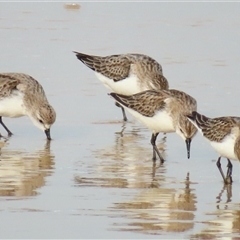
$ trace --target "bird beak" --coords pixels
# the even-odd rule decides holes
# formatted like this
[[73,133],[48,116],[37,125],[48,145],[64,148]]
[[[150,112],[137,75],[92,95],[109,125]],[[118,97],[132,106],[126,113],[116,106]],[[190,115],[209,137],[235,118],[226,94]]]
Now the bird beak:
[[190,157],[190,148],[191,142],[191,138],[187,138],[185,141],[186,142],[187,152],[187,156],[189,160]]
[[51,140],[50,132],[50,128],[48,129],[46,129],[45,132],[46,135],[48,140]]

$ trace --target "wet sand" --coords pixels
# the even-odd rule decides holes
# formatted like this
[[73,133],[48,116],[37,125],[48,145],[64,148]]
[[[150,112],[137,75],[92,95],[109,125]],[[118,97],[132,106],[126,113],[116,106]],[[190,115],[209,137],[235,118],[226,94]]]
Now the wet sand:
[[[209,116],[240,115],[239,106],[239,51],[240,3],[79,3],[80,6],[67,6],[63,3],[0,3],[0,31],[2,42],[0,46],[1,72],[22,72],[32,75],[43,85],[50,103],[56,108],[57,120],[52,129],[53,142],[47,143],[45,134],[35,127],[28,118],[4,119],[4,123],[15,133],[6,143],[2,140],[0,144],[0,184],[1,218],[2,226],[0,236],[4,238],[158,238],[213,239],[219,238],[232,239],[240,239],[240,171],[239,162],[233,160],[233,184],[229,188],[224,186],[216,165],[217,154],[199,134],[192,141],[191,158],[187,159],[185,143],[175,134],[160,134],[158,138],[158,146],[167,161],[162,164],[152,165],[152,149],[150,143],[151,132],[137,122],[128,113],[129,121],[123,124],[121,112],[107,94],[108,92],[91,71],[76,58],[72,51],[77,51],[97,55],[107,55],[119,53],[138,52],[151,56],[161,63],[165,77],[169,80],[169,87],[185,91],[198,100],[198,111]],[[226,171],[227,161],[223,158],[222,165]],[[4,135],[4,129],[0,128],[0,132]]]

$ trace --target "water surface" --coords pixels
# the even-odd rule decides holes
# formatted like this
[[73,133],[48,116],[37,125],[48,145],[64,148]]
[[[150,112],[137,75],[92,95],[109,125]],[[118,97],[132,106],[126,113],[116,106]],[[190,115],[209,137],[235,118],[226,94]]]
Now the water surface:
[[[185,91],[196,98],[198,102],[198,110],[208,116],[240,115],[239,107],[240,49],[239,51],[240,3],[111,3],[81,2],[78,7],[66,6],[64,2],[58,3],[31,3],[1,2],[0,7],[1,61],[0,72],[23,72],[31,75],[41,82],[51,103],[57,111],[57,120],[52,129],[53,142],[48,143],[45,138],[45,134],[34,127],[28,118],[3,119],[14,134],[6,143],[2,140],[0,160],[0,193],[2,226],[0,236],[4,238],[161,238],[212,239],[220,238],[229,239],[240,239],[240,171],[238,162],[233,160],[233,186],[224,187],[216,165],[217,154],[199,134],[192,142],[191,159],[187,159],[185,143],[175,134],[160,134],[158,138],[158,146],[167,161],[163,164],[158,163],[153,167],[151,158],[150,131],[135,121],[128,113],[129,121],[124,124],[121,119],[121,111],[115,107],[105,88],[88,68],[78,61],[72,51],[77,51],[97,55],[106,55],[131,52],[143,53],[151,56],[162,64],[164,75],[169,81],[170,87]],[[225,171],[227,162],[223,158],[222,165]]]

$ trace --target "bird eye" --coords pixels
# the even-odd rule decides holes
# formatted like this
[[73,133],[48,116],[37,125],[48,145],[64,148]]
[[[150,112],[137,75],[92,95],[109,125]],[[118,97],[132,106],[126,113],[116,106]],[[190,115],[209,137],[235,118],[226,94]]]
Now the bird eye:
[[183,130],[180,128],[181,133],[183,133]]
[[43,123],[43,122],[40,118],[39,121],[42,125]]

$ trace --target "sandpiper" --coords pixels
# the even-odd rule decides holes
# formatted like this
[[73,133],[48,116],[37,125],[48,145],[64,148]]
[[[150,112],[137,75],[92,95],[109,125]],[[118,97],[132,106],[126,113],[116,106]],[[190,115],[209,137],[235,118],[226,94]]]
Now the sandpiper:
[[170,90],[162,90],[158,91],[154,90],[149,90],[129,96],[122,95],[114,93],[110,93],[111,96],[131,114],[142,123],[149,128],[152,132],[151,143],[153,147],[153,161],[156,162],[156,152],[159,157],[162,163],[164,160],[157,148],[155,143],[158,135],[161,132],[169,133],[170,132],[175,132],[183,138],[186,143],[187,149],[188,159],[190,156],[190,147],[191,141],[197,131],[193,124],[190,123],[187,118],[186,115],[197,109],[197,103],[195,99],[189,95],[181,91],[172,89]]
[[[167,79],[163,76],[162,67],[157,61],[146,55],[140,54],[122,54],[106,56],[105,57],[89,55],[77,52],[74,52],[79,60],[83,62],[87,66],[94,71],[99,80],[112,92],[119,94],[127,95],[131,95],[147,90],[152,90],[168,89],[169,87]],[[127,122],[127,118],[123,107],[117,103],[115,104],[122,109],[123,116],[123,120]]]
[[[240,117],[235,117],[227,116],[214,118],[210,118],[203,115],[195,111],[193,111],[191,115],[188,116],[188,118],[196,127],[203,136],[205,138],[209,141],[214,150],[218,152],[220,156],[219,157],[216,164],[222,176],[224,183],[228,184],[232,184],[232,164],[230,159],[236,160],[240,160]],[[228,160],[226,177],[224,174],[221,167],[221,157],[225,157]]]
[[51,140],[50,131],[50,126],[54,123],[56,118],[56,114],[52,106],[48,102],[43,87],[39,83],[39,82],[32,77],[26,74],[20,73],[0,73],[0,123],[5,129],[10,137],[12,133],[6,126],[2,121],[2,117],[9,117],[14,118],[24,116],[28,116],[37,127],[44,131],[48,139]]

